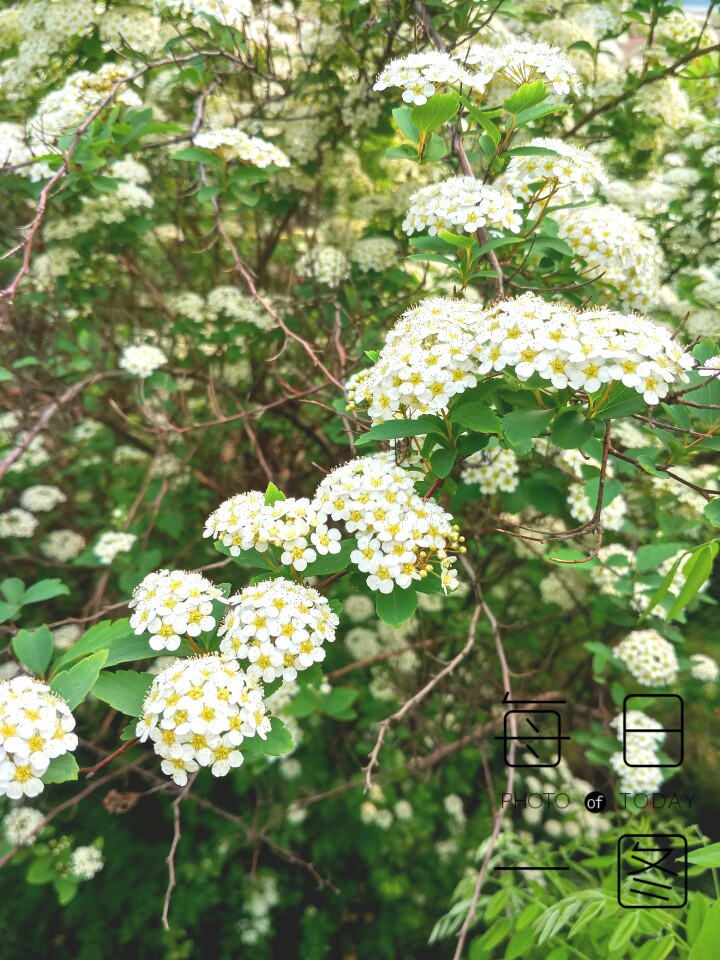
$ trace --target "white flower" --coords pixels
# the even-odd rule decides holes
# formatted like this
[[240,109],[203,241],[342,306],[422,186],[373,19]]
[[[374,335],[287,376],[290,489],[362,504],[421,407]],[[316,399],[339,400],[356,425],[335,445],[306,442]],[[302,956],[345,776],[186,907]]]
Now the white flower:
[[159,348],[149,344],[129,345],[124,349],[119,362],[119,367],[131,374],[143,379],[148,377],[167,362],[167,357]]
[[389,237],[365,237],[354,244],[350,251],[350,258],[352,262],[356,263],[362,272],[381,272],[392,268],[397,264],[399,253],[397,242]]
[[518,460],[516,454],[511,450],[495,446],[471,454],[466,460],[461,475],[463,482],[467,484],[478,484],[482,494],[491,495],[500,491],[511,492],[517,488],[519,480],[518,473]]
[[[504,174],[510,192],[525,199],[535,196],[545,197],[549,195],[548,186],[555,191],[555,203],[562,198],[567,203],[577,198],[588,199],[598,184],[607,184],[608,178],[600,161],[587,150],[554,138],[536,138],[527,143],[528,147],[554,151],[551,155],[514,156]],[[531,185],[543,184],[538,188]]]
[[62,650],[67,650],[78,640],[82,633],[82,630],[78,624],[69,623],[61,626],[52,631],[53,641],[56,648]]
[[398,87],[403,90],[402,96],[403,102],[418,105],[425,104],[429,98],[446,87],[460,84],[482,90],[491,79],[492,73],[483,66],[474,72],[467,69],[460,60],[446,53],[429,51],[410,55],[392,61],[384,67],[373,86],[373,90],[382,90],[392,87]]
[[522,218],[517,212],[523,206],[506,190],[485,184],[473,177],[457,176],[423,187],[411,196],[402,228],[408,235],[427,231],[430,236],[434,236],[445,230],[456,233],[474,233],[480,228],[486,226],[498,229],[506,229],[513,233],[519,233],[522,225]]
[[[572,517],[580,523],[586,523],[592,519],[595,509],[595,505],[589,502],[582,483],[572,483],[568,490],[568,506]],[[627,512],[627,503],[623,495],[618,495],[608,504],[603,504],[600,520],[604,529],[614,531],[621,529]]]
[[177,661],[156,676],[143,706],[143,713],[137,724],[136,733],[141,742],[151,738],[156,754],[162,758],[161,769],[180,785],[187,784],[188,774],[208,766],[214,776],[223,776],[242,764],[244,757],[239,748],[245,738],[259,736],[264,739],[271,727],[261,685],[247,677],[235,660],[215,655],[208,655]]
[[[666,732],[662,727],[660,723],[639,710],[630,710],[625,717],[622,713],[616,716],[610,725],[616,730],[617,737],[622,743],[624,739],[628,756],[641,750],[649,750],[656,751],[666,738]],[[627,731],[625,727],[625,720],[627,720]]]
[[295,265],[295,269],[298,275],[332,287],[337,287],[350,275],[349,262],[345,254],[335,247],[328,245],[318,245],[310,249],[299,258]]
[[41,778],[53,759],[76,749],[79,740],[73,732],[75,721],[65,702],[51,691],[50,686],[27,676],[17,676],[0,684],[0,795],[15,799],[37,796],[44,788]]
[[717,376],[720,369],[720,355],[716,355],[704,361],[698,371],[699,375],[704,377]]
[[608,205],[577,208],[564,208],[554,211],[552,215],[559,225],[559,236],[595,271],[602,274],[602,281],[612,284],[618,291],[622,301],[630,307],[646,312],[652,307],[659,295],[663,257],[654,232],[648,225],[636,220],[614,205]]
[[330,472],[318,486],[313,504],[321,522],[340,521],[348,534],[357,536],[357,547],[349,558],[367,577],[367,584],[371,590],[389,594],[395,587],[403,589],[428,576],[437,576],[446,592],[457,588],[457,577],[453,567],[456,557],[450,555],[458,550],[459,533],[450,516],[433,500],[424,501],[414,490],[417,473],[396,464],[392,453],[381,453],[352,461]]
[[259,137],[249,135],[240,130],[233,128],[219,129],[204,131],[196,135],[193,141],[196,146],[210,150],[229,161],[238,160],[260,168],[264,168],[273,165],[279,167],[290,167],[290,160],[280,149],[273,144]]
[[42,555],[51,560],[61,563],[74,559],[82,552],[86,544],[85,537],[72,530],[62,529],[48,533],[40,543],[39,550]]
[[136,635],[150,633],[149,645],[152,650],[177,650],[181,636],[195,637],[216,627],[216,621],[212,615],[213,601],[222,599],[222,592],[202,575],[194,572],[161,570],[147,575],[135,589],[129,607],[136,608],[129,621]]
[[324,642],[333,642],[339,621],[326,600],[315,589],[280,578],[246,587],[241,593],[230,598],[230,608],[222,622],[218,634],[221,638],[220,651],[226,655],[250,661],[247,671],[248,677],[268,683],[279,677],[286,682],[295,680],[297,673],[325,659]]
[[38,522],[37,518],[27,510],[19,508],[13,508],[1,514],[0,515],[0,539],[7,538],[29,538],[34,535]]
[[110,565],[118,554],[128,552],[132,547],[137,539],[136,535],[124,532],[109,531],[101,534],[93,548],[93,552],[104,565]]
[[615,657],[621,660],[639,684],[652,687],[669,685],[675,682],[678,670],[678,663],[674,646],[666,640],[654,629],[632,631],[613,651]]
[[704,654],[694,654],[689,657],[692,663],[691,673],[694,678],[706,683],[715,683],[720,675],[720,668],[714,659]]
[[72,852],[70,869],[72,876],[82,880],[89,880],[102,870],[104,863],[101,851],[93,846],[82,846],[77,848]]
[[30,807],[19,807],[11,810],[5,817],[3,821],[3,828],[6,840],[14,846],[28,846],[34,843],[41,824],[45,821],[44,814]]
[[610,759],[610,763],[615,772],[620,778],[620,791],[628,794],[651,793],[659,791],[662,786],[664,779],[662,768],[657,767],[658,760],[654,751],[650,749],[637,749],[627,754],[630,765],[624,760],[622,751],[614,753]]
[[472,45],[465,59],[468,66],[481,68],[485,76],[489,73],[519,86],[540,79],[547,85],[552,87],[555,93],[562,96],[571,93],[578,95],[582,92],[582,85],[574,66],[558,47],[547,44],[523,40],[516,40],[498,48],[483,45]]
[[20,498],[20,505],[25,509],[35,513],[49,511],[61,503],[66,502],[67,498],[64,493],[55,486],[45,485],[37,485],[28,488],[23,492]]

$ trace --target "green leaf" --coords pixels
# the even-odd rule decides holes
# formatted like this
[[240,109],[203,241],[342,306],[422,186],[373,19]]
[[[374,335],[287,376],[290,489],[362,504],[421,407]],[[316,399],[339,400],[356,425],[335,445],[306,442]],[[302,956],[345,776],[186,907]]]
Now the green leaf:
[[58,579],[46,579],[38,582],[27,588],[23,597],[22,602],[23,606],[33,603],[41,602],[48,599],[63,595],[69,595],[70,591],[68,586]]
[[348,716],[351,705],[357,698],[359,694],[357,690],[346,687],[334,687],[330,693],[321,701],[321,706],[322,712],[331,717],[339,719],[352,719],[352,716]]
[[637,951],[633,950],[633,960],[664,960],[673,948],[675,942],[672,935],[667,935],[659,939],[647,940]]
[[529,83],[523,83],[503,104],[504,109],[510,113],[517,115],[526,109],[532,107],[546,99],[548,95],[548,91],[544,83],[540,80],[536,80]]
[[36,629],[30,630],[20,630],[12,640],[12,648],[16,657],[36,675],[43,675],[51,660],[54,647],[52,634],[48,627],[44,625]]
[[718,948],[720,941],[720,902],[716,902],[708,913],[698,936],[691,949],[688,960],[717,960]]
[[285,500],[286,497],[273,482],[269,482],[266,490],[264,502],[266,506],[271,506],[276,502]]
[[122,670],[114,672],[103,670],[99,674],[91,690],[94,696],[130,717],[138,717],[142,712],[142,706],[149,691],[154,678],[152,674],[146,673],[141,673],[131,670]]
[[491,117],[495,115],[495,112],[488,113],[480,110],[476,107],[465,97],[461,96],[460,101],[466,109],[470,117],[483,129],[490,139],[494,147],[497,147],[502,137],[501,131],[493,121]]
[[[621,382],[616,382],[601,407],[595,409],[594,416],[603,420],[629,416],[647,410],[647,405],[642,396],[633,389],[625,386]],[[594,401],[600,398],[594,395]]]
[[715,545],[715,552],[710,544],[706,544],[695,550],[685,562],[682,569],[685,581],[679,593],[667,614],[668,621],[677,617],[696,595],[711,573],[715,554],[718,550]]
[[356,440],[356,446],[365,445],[375,441],[382,441],[406,438],[420,435],[435,434],[444,435],[444,426],[439,417],[420,416],[414,419],[397,419],[389,420],[374,426],[366,433]]
[[54,666],[56,672],[82,657],[101,649],[110,649],[115,643],[133,635],[130,627],[128,618],[124,618],[114,621],[102,621],[87,630],[70,649],[64,652]]
[[418,129],[411,117],[413,110],[411,107],[394,108],[392,112],[393,119],[400,130],[408,139],[414,143],[418,143],[420,138]]
[[222,165],[221,159],[208,150],[196,147],[187,147],[171,154],[171,159],[190,162],[202,163],[217,167]]
[[0,583],[0,591],[9,603],[18,606],[22,604],[25,588],[23,581],[18,578],[8,578]]
[[449,475],[453,468],[456,456],[456,450],[439,447],[430,455],[430,464],[433,471],[437,476],[443,479]]
[[54,880],[53,884],[57,893],[60,906],[66,905],[74,899],[77,894],[79,886],[81,881],[74,879],[62,877],[58,877]]
[[97,191],[105,193],[115,193],[118,189],[118,181],[110,177],[101,175],[90,178],[90,185]]
[[528,926],[514,934],[510,941],[504,954],[505,960],[515,960],[525,954],[529,948],[533,945],[535,936],[532,927]]
[[516,128],[518,128],[540,118],[556,113],[564,112],[570,108],[568,104],[563,104],[557,105],[540,103],[523,110],[516,115]]
[[472,236],[459,235],[444,229],[441,229],[438,234],[442,240],[451,245],[457,247],[461,247],[466,250],[473,246],[476,241]]
[[69,669],[55,676],[50,683],[51,688],[60,696],[64,698],[71,710],[75,708],[85,697],[90,692],[98,677],[99,673],[107,658],[108,654],[107,650],[101,650],[81,660]]
[[422,132],[426,132],[437,129],[454,117],[460,105],[460,99],[457,93],[434,95],[423,105],[414,107],[411,112],[412,123]]
[[688,854],[686,858],[688,862],[705,866],[706,867],[720,867],[720,841],[698,849]]
[[455,424],[480,433],[500,433],[502,429],[501,421],[495,412],[477,402],[460,403],[451,413],[451,421]]
[[384,156],[389,159],[411,159],[415,160],[419,157],[416,148],[408,144],[401,144],[403,145],[388,147],[385,151]]
[[438,161],[444,158],[448,152],[448,147],[442,137],[435,133],[432,133],[423,150],[422,159],[425,162],[430,163]]
[[309,564],[305,571],[302,574],[304,578],[315,576],[327,576],[346,569],[350,563],[350,555],[357,545],[355,538],[347,540],[341,541],[340,550],[338,553],[318,556],[316,560]]
[[524,146],[511,148],[505,151],[505,156],[540,156],[557,155],[557,151],[546,147]]
[[138,635],[130,634],[118,638],[111,643],[109,648],[108,657],[104,665],[106,668],[114,665],[156,657],[156,652],[150,649],[147,635]]
[[414,613],[417,607],[417,594],[412,588],[404,589],[396,587],[388,594],[377,592],[376,597],[376,613],[383,622],[393,626],[398,626],[408,620]]
[[705,504],[703,511],[703,515],[715,526],[720,526],[720,498],[717,497]]
[[613,951],[621,949],[627,949],[636,930],[640,919],[639,911],[627,911],[625,916],[615,925],[613,932],[608,942],[608,950]]
[[647,606],[640,617],[638,622],[641,622],[648,617],[658,604],[660,604],[666,596],[673,581],[679,566],[683,559],[680,556],[672,565],[664,577],[661,583],[649,599]]
[[507,440],[514,446],[520,445],[541,434],[551,421],[554,413],[552,410],[521,410],[511,412],[502,418],[502,426]]
[[78,779],[79,767],[72,753],[66,753],[61,756],[53,759],[50,763],[46,771],[40,778],[44,784],[59,783]]
[[[687,933],[689,946],[693,944],[699,935],[708,912],[708,902],[702,894],[698,893],[692,893],[690,900],[690,905],[687,917]],[[720,846],[720,844],[716,844],[712,846]]]
[[0,623],[4,623],[9,620],[14,619],[20,611],[21,607],[15,604],[2,602],[0,600]]
[[565,411],[554,422],[551,432],[551,440],[554,445],[562,449],[575,449],[580,447],[592,437],[594,432],[594,426],[592,422],[586,419],[576,407]]
[[290,733],[280,719],[276,717],[272,717],[271,722],[271,729],[264,740],[260,740],[261,751],[265,754],[271,756],[279,756],[288,752],[293,748],[294,744],[292,737]]

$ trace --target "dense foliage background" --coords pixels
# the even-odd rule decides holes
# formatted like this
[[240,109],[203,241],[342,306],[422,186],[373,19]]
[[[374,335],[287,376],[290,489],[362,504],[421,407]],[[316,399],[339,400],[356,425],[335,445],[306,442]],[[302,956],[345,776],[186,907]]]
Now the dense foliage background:
[[[719,670],[714,660],[720,428],[719,191],[720,28],[714,3],[689,11],[663,0],[456,0],[149,0],[136,4],[83,0],[25,0],[0,10],[1,285],[0,512],[2,679],[35,674],[68,700],[76,719],[77,751],[52,761],[38,798],[2,796],[0,941],[2,958],[393,958],[714,959],[720,950],[717,728]],[[228,776],[191,775],[187,788],[168,779],[150,745],[132,741],[152,678],[196,646],[154,650],[131,628],[128,601],[143,578],[160,569],[202,571],[228,595],[275,574],[316,585],[340,620],[321,664],[265,685],[273,730]],[[280,552],[233,551],[203,531],[208,515],[234,494],[260,490],[269,506],[314,494],[341,463],[384,449],[426,505],[437,501],[465,539],[409,564],[430,571],[384,593],[351,558],[353,530],[343,528],[343,549],[295,567]],[[668,377],[616,367],[611,333],[592,372],[574,375],[473,352],[451,387],[444,378],[424,409],[410,405],[412,375],[432,386],[429,356],[456,322],[476,331],[505,311],[535,331],[556,316],[586,318],[586,343],[603,337],[601,307],[634,317],[649,363],[667,356]],[[616,899],[616,843],[622,833],[682,833],[691,847],[690,896],[683,910],[621,910]],[[683,767],[638,779],[616,759],[623,698],[639,691],[650,714],[661,709],[658,692],[684,696],[686,731]],[[565,699],[563,762],[509,781],[501,735],[506,691],[519,700]],[[506,794],[568,793],[567,810],[500,805]],[[438,69],[429,80],[404,85],[392,61],[421,54]],[[632,799],[644,792],[693,798],[690,807],[639,808]],[[499,864],[548,864],[568,866],[563,873],[494,871]],[[398,318],[420,304],[401,330],[402,376],[388,334]],[[597,817],[582,806],[590,789],[605,792],[611,809]],[[648,656],[617,646],[638,630]],[[202,651],[218,649],[212,629],[197,640]],[[466,79],[493,63],[481,84]]]

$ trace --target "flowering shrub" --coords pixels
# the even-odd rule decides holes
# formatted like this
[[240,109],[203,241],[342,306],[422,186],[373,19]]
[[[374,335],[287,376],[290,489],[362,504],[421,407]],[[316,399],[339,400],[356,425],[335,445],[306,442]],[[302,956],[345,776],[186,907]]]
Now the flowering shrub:
[[[701,960],[720,946],[714,891],[717,773],[711,763],[719,668],[712,645],[720,519],[717,118],[720,32],[714,3],[702,16],[658,0],[409,3],[404,0],[167,0],[135,3],[22,0],[0,13],[0,185],[3,202],[0,308],[4,350],[0,375],[0,630],[0,788],[3,956],[59,956],[235,957],[238,940],[260,957],[592,957]],[[627,833],[684,835],[693,848],[690,895],[680,911],[620,912],[615,844]],[[515,772],[531,745],[500,742],[508,700],[537,704],[563,697],[568,741],[547,770]],[[685,697],[683,770],[672,767],[678,737],[663,725],[667,694]],[[641,798],[684,790],[693,806],[656,808]],[[565,808],[518,804],[525,794],[569,798]],[[608,800],[601,817],[583,802],[596,789]]]

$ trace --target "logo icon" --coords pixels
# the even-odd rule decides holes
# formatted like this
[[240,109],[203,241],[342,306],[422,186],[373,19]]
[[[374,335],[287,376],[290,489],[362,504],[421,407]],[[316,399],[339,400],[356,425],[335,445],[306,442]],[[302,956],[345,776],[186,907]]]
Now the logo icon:
[[[625,697],[623,703],[623,758],[626,765],[632,767],[677,767],[682,764],[684,753],[684,703],[681,696],[674,694],[653,694],[653,701],[662,701],[658,705],[662,712],[667,725],[659,723],[657,727],[631,727],[628,722],[630,713],[636,709],[641,710],[643,705],[634,706],[637,701],[644,701],[642,695],[632,694]],[[641,763],[633,762],[633,758],[637,758],[639,752],[643,753],[642,748],[648,734],[661,733],[667,737],[664,747],[665,755],[673,755],[669,762]]]
[[587,794],[584,800],[584,805],[587,810],[592,813],[603,813],[607,808],[607,799],[603,793],[595,791]]
[[[538,709],[527,710],[511,709],[505,713],[503,735],[495,738],[503,740],[505,747],[505,765],[516,767],[553,767],[559,764],[561,756],[561,741],[571,738],[561,735],[561,716],[556,710]],[[510,745],[514,741],[530,755],[529,762],[513,760],[510,751]],[[529,705],[540,703],[565,704],[565,700],[549,701],[528,701],[510,700],[507,691],[502,703]]]
[[620,906],[629,909],[671,909],[683,907],[687,901],[687,863],[683,861],[687,854],[687,840],[680,834],[628,834],[620,837],[617,848],[618,856],[618,902]]

